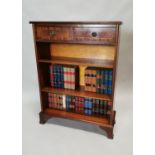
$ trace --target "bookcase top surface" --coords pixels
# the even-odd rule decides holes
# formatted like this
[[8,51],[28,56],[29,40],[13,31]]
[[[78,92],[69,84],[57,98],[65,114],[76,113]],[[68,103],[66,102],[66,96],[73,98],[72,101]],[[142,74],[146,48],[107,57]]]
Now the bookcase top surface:
[[116,25],[116,24],[120,25],[123,23],[120,21],[31,21],[28,23],[33,24],[44,24],[42,23],[49,24],[107,24],[108,26],[108,24],[112,25]]

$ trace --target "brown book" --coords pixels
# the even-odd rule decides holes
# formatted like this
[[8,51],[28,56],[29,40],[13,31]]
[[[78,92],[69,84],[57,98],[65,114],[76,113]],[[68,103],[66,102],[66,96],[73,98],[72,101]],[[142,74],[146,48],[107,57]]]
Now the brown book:
[[94,68],[92,71],[92,77],[90,78],[92,78],[91,82],[92,86],[92,92],[96,92],[96,70]]

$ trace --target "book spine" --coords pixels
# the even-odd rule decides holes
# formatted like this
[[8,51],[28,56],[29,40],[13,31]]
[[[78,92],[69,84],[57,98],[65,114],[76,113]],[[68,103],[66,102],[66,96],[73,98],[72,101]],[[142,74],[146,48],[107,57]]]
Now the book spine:
[[93,108],[92,106],[92,111],[95,116],[96,114],[96,99],[93,99],[92,104]]
[[84,111],[86,115],[91,115],[92,113],[92,99],[90,98],[85,98],[84,101]]
[[60,66],[61,65],[57,65],[57,88],[61,88],[60,82],[61,76],[61,74],[59,73],[61,73],[60,69],[61,71]]
[[51,93],[48,93],[48,102],[49,108],[52,108],[52,98]]
[[104,101],[104,115],[108,114],[107,113],[107,101]]
[[88,79],[88,71],[89,70],[85,69],[85,91],[88,91],[88,85],[87,87]]
[[74,90],[79,88],[80,82],[79,70],[79,66],[75,66],[74,69],[74,84],[75,82],[74,86],[75,84]]
[[108,73],[108,94],[112,94],[112,72],[111,69]]
[[96,79],[96,92],[99,93],[100,93],[100,85],[101,81],[100,74],[100,70],[97,70]]
[[100,100],[98,99],[96,99],[96,114],[99,115],[100,107]]
[[88,91],[92,91],[92,76],[91,78],[92,74],[92,70],[89,69],[88,72]]
[[104,83],[105,89],[104,90],[104,94],[108,94],[108,72],[109,71],[105,70],[104,79]]
[[104,88],[105,90],[104,81],[104,70],[102,70],[101,73],[101,89],[100,91],[103,95],[104,93]]
[[96,92],[96,70],[92,70],[92,92]]
[[66,96],[66,111],[69,111],[69,101],[70,97],[68,96]]
[[67,67],[67,89],[70,89],[70,69],[71,68]]
[[64,73],[63,71],[64,75],[64,88],[67,89],[67,67],[64,67],[63,69]]
[[75,89],[75,68],[70,68],[70,89],[76,90]]
[[102,100],[100,100],[100,115],[104,115],[104,101]]
[[69,111],[70,111],[74,112],[75,110],[75,101],[74,96],[70,96],[69,103]]
[[50,79],[51,87],[54,87],[54,80],[53,69],[53,65],[50,65]]
[[60,88],[64,88],[64,79],[63,70],[63,66],[61,64],[60,69]]

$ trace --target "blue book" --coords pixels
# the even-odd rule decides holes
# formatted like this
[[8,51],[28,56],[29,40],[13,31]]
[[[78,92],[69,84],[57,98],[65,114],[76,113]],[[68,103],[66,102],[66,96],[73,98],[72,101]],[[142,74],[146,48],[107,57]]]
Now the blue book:
[[84,111],[86,115],[91,115],[92,114],[92,110],[93,104],[92,106],[93,102],[92,104],[93,100],[92,98],[84,98],[84,108],[85,110]]
[[54,88],[56,88],[56,65],[53,65],[53,76]]
[[63,70],[63,66],[61,66],[60,71],[61,79],[60,77],[61,85],[60,83],[60,88],[64,88],[64,77]]
[[112,71],[110,69],[108,72],[108,94],[112,94]]
[[92,109],[92,98],[89,98],[88,101],[88,108],[91,109]]
[[66,96],[66,111],[69,111],[69,104],[70,96]]

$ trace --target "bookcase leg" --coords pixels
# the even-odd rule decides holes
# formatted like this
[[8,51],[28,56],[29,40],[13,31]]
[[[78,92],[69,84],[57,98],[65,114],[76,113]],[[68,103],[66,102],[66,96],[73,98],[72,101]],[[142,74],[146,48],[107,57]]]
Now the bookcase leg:
[[117,111],[113,111],[110,117],[110,123],[113,127],[116,122],[115,120],[116,112]]
[[42,112],[39,113],[40,120],[40,124],[45,124],[50,117],[51,119],[51,116],[47,115]]
[[106,130],[107,136],[109,139],[113,139],[113,128],[108,128],[100,126],[100,128],[104,130],[105,132]]

